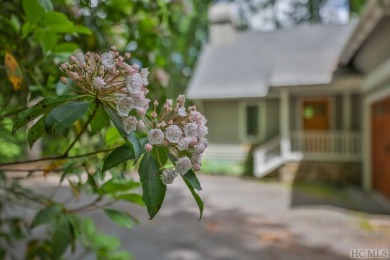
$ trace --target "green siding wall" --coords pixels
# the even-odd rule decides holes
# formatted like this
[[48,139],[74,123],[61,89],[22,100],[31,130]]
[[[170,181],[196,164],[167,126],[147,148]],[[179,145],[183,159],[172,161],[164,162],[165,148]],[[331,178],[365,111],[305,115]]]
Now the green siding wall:
[[221,144],[240,144],[239,135],[239,127],[238,123],[239,121],[238,116],[239,110],[238,101],[203,101],[203,111],[208,121],[207,125],[209,129],[208,139],[210,143]]

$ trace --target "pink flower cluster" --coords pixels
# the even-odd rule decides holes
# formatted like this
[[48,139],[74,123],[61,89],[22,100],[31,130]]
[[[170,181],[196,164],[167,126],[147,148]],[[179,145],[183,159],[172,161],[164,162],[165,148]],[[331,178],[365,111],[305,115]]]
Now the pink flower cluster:
[[[165,184],[170,184],[178,174],[184,175],[191,169],[200,171],[202,155],[209,144],[205,137],[209,131],[206,125],[207,121],[203,115],[197,111],[196,106],[185,107],[185,95],[179,95],[174,106],[173,100],[169,99],[160,108],[157,100],[153,102],[154,110],[150,112],[150,117],[145,116],[148,112],[150,100],[146,96],[149,91],[147,87],[149,71],[145,68],[140,69],[138,65],[130,65],[124,61],[130,58],[130,54],[120,55],[114,45],[109,52],[101,54],[87,52],[83,58],[70,57],[69,63],[63,63],[60,67],[76,85],[75,91],[96,97],[101,103],[116,110],[117,115],[121,118],[124,131],[129,134],[134,131],[143,130],[147,124],[151,128],[147,135],[148,142],[144,147],[147,152],[151,152],[154,146],[163,146],[168,148],[168,152],[176,158],[175,167],[163,170],[161,178]],[[61,82],[68,84],[67,78],[62,77]]]
[[[140,69],[138,65],[130,65],[124,61],[132,56],[127,52],[123,57],[117,51],[114,45],[110,51],[100,55],[96,53],[87,52],[83,58],[79,59],[71,55],[69,63],[63,63],[60,67],[78,87],[75,91],[91,95],[96,97],[102,102],[106,104],[111,104],[112,107],[116,106],[117,113],[121,117],[124,130],[128,133],[145,128],[143,119],[149,107],[150,100],[146,98],[146,94],[150,91],[145,87],[149,84],[147,79],[149,72],[147,68]],[[67,78],[61,78],[62,83],[67,84]],[[129,115],[132,110],[137,112],[133,115]]]
[[173,100],[167,100],[158,114],[156,110],[159,103],[155,102],[155,109],[152,114],[154,127],[148,133],[148,141],[150,142],[145,145],[145,149],[151,151],[154,145],[162,145],[168,147],[170,153],[176,156],[175,169],[165,169],[161,177],[165,184],[169,184],[179,174],[183,175],[191,169],[199,171],[201,167],[201,163],[202,155],[207,147],[208,143],[206,137],[208,129],[205,125],[207,121],[203,115],[197,111],[196,106],[185,107],[185,95],[180,95],[177,99],[176,106],[173,105]]

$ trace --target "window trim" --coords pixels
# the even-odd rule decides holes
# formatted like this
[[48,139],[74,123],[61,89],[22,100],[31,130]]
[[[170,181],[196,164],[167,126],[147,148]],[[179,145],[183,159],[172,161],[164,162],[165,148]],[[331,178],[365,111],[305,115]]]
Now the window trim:
[[[240,101],[239,104],[239,136],[241,141],[247,143],[254,143],[262,141],[266,135],[266,106],[265,101]],[[247,135],[247,114],[246,114],[248,105],[249,106],[256,106],[258,107],[259,121],[259,134],[257,135]]]

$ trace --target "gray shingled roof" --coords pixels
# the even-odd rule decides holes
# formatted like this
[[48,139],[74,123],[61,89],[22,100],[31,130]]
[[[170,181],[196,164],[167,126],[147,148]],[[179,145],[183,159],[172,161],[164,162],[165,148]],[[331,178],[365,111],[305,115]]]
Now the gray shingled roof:
[[290,29],[280,30],[269,32],[236,32],[236,39],[232,42],[217,45],[210,43],[204,47],[187,92],[188,97],[192,99],[211,99],[228,98],[259,97],[268,95],[268,87],[325,84],[331,83],[332,74],[337,67],[341,51],[355,25],[350,23],[349,25],[323,25],[301,26]]

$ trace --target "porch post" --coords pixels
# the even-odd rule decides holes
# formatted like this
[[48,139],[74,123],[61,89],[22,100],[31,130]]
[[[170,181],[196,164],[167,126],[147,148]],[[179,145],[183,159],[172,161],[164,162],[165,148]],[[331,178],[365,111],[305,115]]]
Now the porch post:
[[345,131],[349,131],[351,128],[351,94],[348,92],[347,92],[343,94],[343,130]]
[[280,126],[281,132],[280,130],[281,138],[281,153],[283,157],[284,158],[288,157],[291,151],[290,132],[289,108],[290,106],[289,97],[289,93],[287,89],[282,89],[280,95]]

